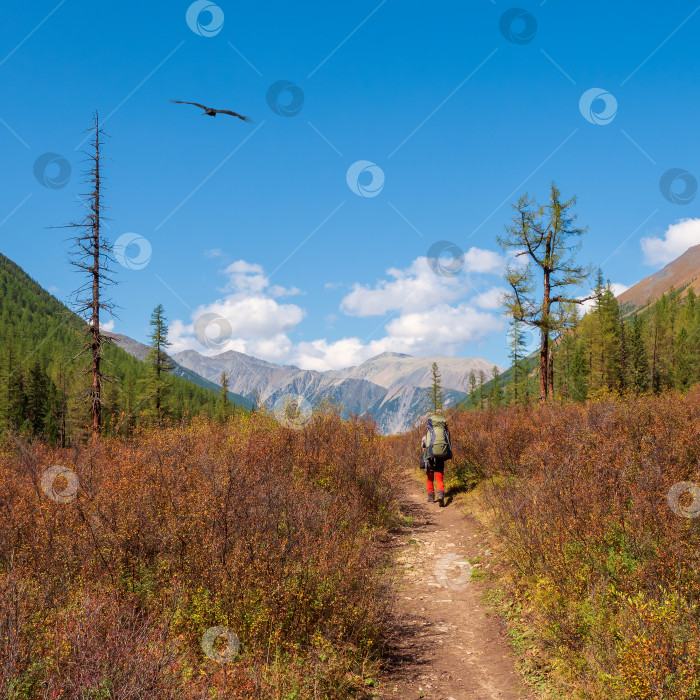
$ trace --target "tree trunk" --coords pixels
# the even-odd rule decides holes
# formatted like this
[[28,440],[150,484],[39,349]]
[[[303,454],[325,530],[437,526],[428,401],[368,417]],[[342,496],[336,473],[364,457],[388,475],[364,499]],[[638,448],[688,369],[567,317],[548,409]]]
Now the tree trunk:
[[[540,327],[541,334],[540,365],[540,403],[546,402],[548,394],[549,356],[549,316],[551,303],[550,298],[551,287],[550,286],[550,271],[548,267],[545,267],[543,273],[543,296],[541,320],[542,324]],[[548,242],[545,260],[549,258],[550,247]]]
[[656,378],[657,374],[656,370],[657,352],[658,325],[658,317],[655,320],[654,347],[653,345],[653,359],[652,366],[651,381],[652,391],[656,392],[657,388],[657,383]]
[[94,176],[95,174],[93,197],[93,234],[92,307],[92,412],[93,416],[92,425],[93,435],[99,435],[102,427],[101,404],[101,388],[100,357],[101,353],[99,312],[100,308],[100,245],[101,241],[100,232],[100,168],[99,139],[99,125],[96,120],[95,125],[96,133],[95,137]]
[[548,338],[547,334],[543,332],[542,334],[540,354],[540,403],[544,403],[547,399],[547,387],[548,365]]

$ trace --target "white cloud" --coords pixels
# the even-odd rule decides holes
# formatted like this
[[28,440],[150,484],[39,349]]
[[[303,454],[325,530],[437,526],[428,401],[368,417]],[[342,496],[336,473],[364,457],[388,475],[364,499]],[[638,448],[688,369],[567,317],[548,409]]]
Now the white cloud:
[[466,273],[501,274],[504,267],[504,259],[495,252],[472,247],[464,255],[464,268],[459,274],[449,275],[438,274],[429,263],[427,257],[420,257],[414,260],[406,270],[391,268],[386,273],[393,279],[380,281],[373,287],[357,283],[353,286],[352,291],[343,298],[340,308],[346,314],[360,317],[385,314],[394,310],[399,310],[404,312],[428,309],[438,301],[450,303],[464,297],[472,288]]
[[478,307],[485,310],[498,310],[502,308],[501,300],[502,296],[509,291],[503,287],[495,286],[482,293],[473,299],[473,303]]
[[[99,324],[100,332],[113,332],[114,330],[115,322],[113,318],[108,321],[103,321],[101,320]],[[89,327],[92,327],[92,320],[87,318],[86,322]]]
[[612,282],[611,285],[611,289],[613,293],[616,297],[618,296],[628,289],[630,287],[621,283]]
[[467,342],[479,342],[492,332],[504,330],[504,323],[501,318],[475,309],[466,302],[456,306],[437,304],[425,311],[405,314],[391,320],[385,325],[385,337],[368,343],[356,337],[330,342],[325,339],[299,343],[291,362],[303,369],[314,369],[319,371],[342,368],[357,365],[370,358],[387,351],[404,353],[416,356],[443,355],[456,355]]
[[340,369],[356,365],[384,351],[380,346],[380,341],[374,341],[366,345],[359,338],[345,338],[331,343],[325,339],[320,339],[308,342],[300,342],[296,348],[294,355],[290,358],[291,363],[303,369],[322,371],[330,369]]
[[503,328],[503,322],[500,318],[477,310],[467,303],[461,303],[455,307],[444,304],[437,304],[428,310],[404,315],[389,322],[386,327],[388,340],[392,341],[395,351],[416,355],[431,354],[456,354],[466,342],[479,342],[489,333]]
[[233,291],[241,293],[252,293],[261,292],[269,285],[269,281],[264,274],[262,266],[258,264],[252,264],[242,260],[237,260],[227,266],[224,272],[230,278],[223,291]]
[[452,276],[442,276],[435,273],[428,265],[427,258],[421,257],[414,261],[407,270],[391,268],[386,271],[392,280],[380,280],[373,288],[357,283],[353,285],[352,291],[343,298],[340,305],[341,311],[349,315],[364,317],[376,315],[383,315],[393,310],[426,309],[437,300],[454,301],[465,294],[466,286],[464,278],[458,275]]
[[465,269],[470,272],[481,273],[502,274],[505,266],[505,261],[503,257],[494,251],[472,247],[464,254],[465,262]]
[[669,226],[662,237],[645,237],[641,239],[641,245],[645,258],[645,263],[649,265],[665,265],[681,255],[689,248],[700,243],[700,218],[685,218]]
[[[189,321],[177,320],[171,324],[169,336],[173,353],[190,348],[206,355],[218,354],[227,350],[235,350],[271,361],[296,365],[304,369],[327,370],[352,366],[386,351],[401,352],[417,356],[458,354],[467,343],[480,342],[491,333],[504,330],[504,321],[499,314],[489,313],[498,309],[498,299],[504,290],[500,287],[490,287],[478,295],[468,273],[493,274],[502,270],[502,259],[493,252],[472,248],[465,256],[464,271],[457,275],[446,276],[437,274],[429,265],[426,257],[417,258],[405,269],[392,268],[386,271],[389,279],[379,280],[373,287],[356,283],[340,303],[341,310],[348,315],[364,317],[394,313],[384,326],[383,337],[373,340],[349,337],[333,341],[323,338],[295,343],[289,337],[305,317],[306,311],[298,305],[279,303],[279,296],[300,293],[298,289],[271,286],[261,265],[239,260],[227,266],[224,271],[228,278],[223,297],[194,311]],[[213,314],[223,319],[226,333],[221,343],[209,348],[195,337],[195,323],[203,314]],[[334,313],[324,318],[327,325],[338,321]],[[213,325],[213,337],[218,340],[219,326]]]
[[296,287],[286,288],[278,285],[274,285],[268,288],[267,293],[271,296],[276,298],[280,297],[287,296],[299,295],[305,293]]
[[[172,344],[171,352],[175,353],[187,349],[194,349],[204,355],[214,355],[231,349],[273,361],[282,361],[291,353],[292,343],[287,334],[296,328],[305,316],[305,310],[294,304],[280,304],[275,298],[300,292],[296,288],[288,289],[278,286],[270,286],[262,266],[239,260],[226,267],[225,272],[229,279],[223,290],[229,292],[226,296],[211,303],[199,306],[191,315],[190,322],[175,320],[170,326],[169,338]],[[207,348],[206,338],[197,338],[197,333],[202,334],[202,330],[196,322],[206,314],[212,314],[223,320],[221,325],[211,324],[205,328],[219,342]]]
[[[629,287],[621,283],[613,282],[610,285],[612,293],[617,297],[629,288]],[[592,309],[595,304],[595,299],[588,299],[580,304],[580,314],[583,315]],[[586,295],[582,295],[579,299],[584,298],[593,294],[593,290],[590,290]]]
[[265,275],[263,267],[259,264],[249,263],[243,260],[237,260],[226,267],[224,272],[229,278],[227,284],[219,291],[226,292],[233,292],[241,294],[253,294],[265,292],[266,296],[277,297],[294,295],[302,293],[296,286],[288,289],[278,285],[270,286],[268,277]]

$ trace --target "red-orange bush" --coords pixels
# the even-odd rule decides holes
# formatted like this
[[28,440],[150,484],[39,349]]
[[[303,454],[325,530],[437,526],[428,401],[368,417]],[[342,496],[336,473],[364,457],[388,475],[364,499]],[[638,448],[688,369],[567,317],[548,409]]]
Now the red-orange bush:
[[[374,533],[396,515],[391,486],[394,467],[372,425],[361,420],[343,421],[333,410],[323,410],[302,431],[284,429],[262,413],[236,417],[224,425],[196,419],[190,424],[141,431],[127,442],[108,439],[64,450],[9,439],[0,446],[0,671],[0,696],[21,698],[138,697],[210,698],[207,688],[217,688],[220,698],[273,697],[286,689],[311,698],[315,688],[330,697],[348,697],[363,661],[373,656],[382,633],[388,598],[377,573],[380,556]],[[205,656],[200,645],[204,632],[215,625],[229,628],[241,641],[235,662],[221,665]],[[41,476],[51,465],[64,465],[78,476],[79,486],[76,499],[58,503],[41,490]],[[59,494],[65,483],[53,483]]]
[[[683,700],[700,697],[700,518],[679,517],[670,507],[666,499],[672,486],[680,481],[700,484],[700,389],[683,396],[674,392],[655,397],[608,399],[581,405],[506,408],[498,411],[453,412],[449,418],[455,456],[451,473],[487,480],[485,494],[495,510],[497,528],[512,566],[519,574],[524,593],[536,602],[542,638],[554,652],[567,658],[588,686],[597,684],[601,697]],[[394,453],[415,463],[418,432],[395,440]]]

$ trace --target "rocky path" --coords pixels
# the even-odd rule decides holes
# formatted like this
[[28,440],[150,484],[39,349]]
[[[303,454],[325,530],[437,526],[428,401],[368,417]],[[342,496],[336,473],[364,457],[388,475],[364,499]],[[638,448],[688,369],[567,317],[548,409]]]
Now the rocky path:
[[[477,521],[463,513],[458,501],[447,498],[445,507],[427,503],[423,487],[407,472],[402,506],[405,514],[413,517],[415,522],[392,540],[394,567],[395,604],[392,635],[388,645],[389,665],[378,690],[379,697],[406,700],[530,700],[534,697],[524,689],[508,646],[503,625],[479,600],[484,588],[476,573],[479,567],[488,567],[491,554]],[[479,561],[471,566],[466,560]]]

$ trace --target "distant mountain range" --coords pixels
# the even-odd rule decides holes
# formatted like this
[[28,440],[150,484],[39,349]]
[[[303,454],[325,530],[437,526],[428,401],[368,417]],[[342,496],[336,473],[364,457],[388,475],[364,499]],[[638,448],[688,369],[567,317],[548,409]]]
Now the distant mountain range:
[[490,377],[493,364],[478,358],[430,357],[418,358],[403,354],[387,352],[370,359],[355,367],[322,372],[275,364],[234,351],[228,351],[208,358],[193,350],[188,350],[173,355],[174,360],[183,366],[212,381],[217,381],[224,370],[229,374],[231,390],[249,397],[259,392],[262,399],[272,403],[288,394],[301,395],[313,404],[323,399],[333,398],[348,411],[362,415],[371,414],[377,422],[381,433],[388,434],[406,431],[424,413],[427,405],[426,390],[431,384],[431,367],[434,361],[438,364],[447,407],[465,398],[469,372],[482,370]]
[[[110,339],[130,355],[143,362],[150,350],[150,347],[125,335],[108,332],[104,332],[104,335]],[[201,376],[189,369],[181,365],[174,360],[174,368],[171,373],[176,376],[180,377],[199,386],[218,392],[220,391],[220,385]],[[233,403],[243,407],[249,410],[253,405],[252,400],[229,390],[227,395],[229,400]]]
[[677,290],[691,288],[700,295],[700,244],[688,249],[680,256],[655,273],[643,279],[619,295],[617,299],[624,314],[643,310],[672,287]]
[[[490,377],[493,364],[479,358],[430,357],[418,358],[403,354],[387,352],[370,359],[357,366],[344,369],[327,371],[303,370],[295,366],[274,364],[236,351],[229,351],[213,356],[204,356],[193,349],[173,354],[172,359],[182,368],[215,384],[219,382],[222,372],[226,371],[230,379],[230,390],[250,400],[257,396],[271,406],[288,396],[301,396],[314,405],[325,399],[333,399],[347,412],[373,416],[383,435],[407,431],[416,420],[423,416],[427,407],[427,389],[431,384],[431,368],[434,361],[438,364],[447,408],[466,397],[469,372],[482,370]],[[126,336],[113,334],[115,341],[129,353],[142,360],[148,351],[148,347]]]

